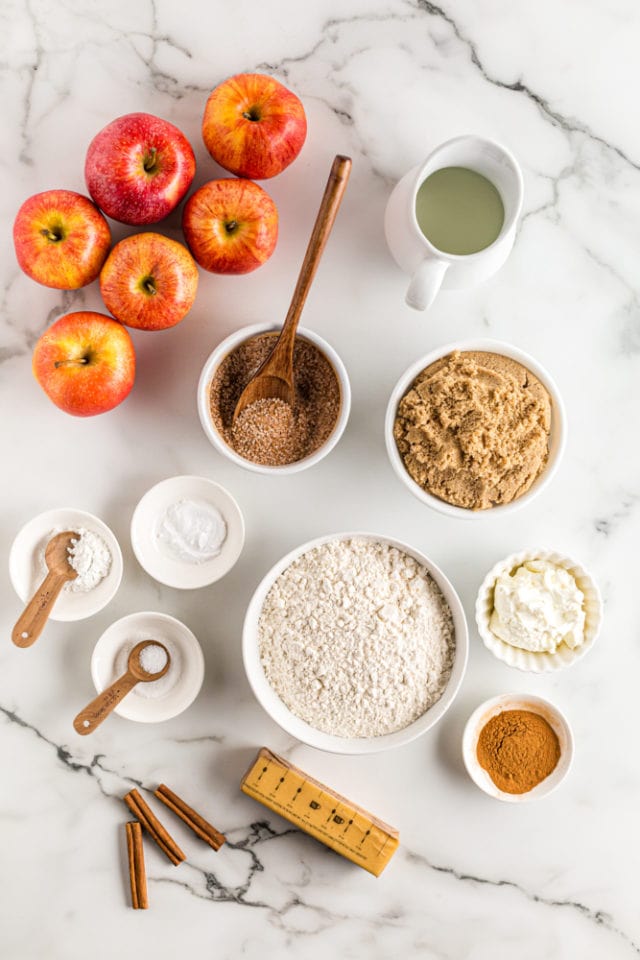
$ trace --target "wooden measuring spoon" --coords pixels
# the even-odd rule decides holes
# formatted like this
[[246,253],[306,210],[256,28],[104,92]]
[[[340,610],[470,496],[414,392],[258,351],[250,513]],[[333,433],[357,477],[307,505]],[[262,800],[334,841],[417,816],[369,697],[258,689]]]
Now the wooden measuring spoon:
[[45,562],[48,569],[47,575],[13,628],[12,639],[15,645],[25,648],[33,644],[40,635],[52,610],[53,605],[65,583],[77,577],[77,571],[70,565],[68,552],[73,539],[78,539],[79,535],[72,531],[66,531],[55,535],[48,543],[45,552]]
[[[92,733],[132,689],[139,682],[149,682],[159,679],[165,675],[170,665],[170,653],[163,644],[155,640],[150,639],[137,643],[129,653],[126,673],[105,689],[79,713],[73,721],[73,725],[77,733],[84,735]],[[140,660],[140,655],[143,649],[151,645],[155,645],[162,648],[166,655],[167,660],[163,668],[155,673],[149,673],[143,669]]]
[[258,400],[276,398],[294,406],[295,394],[293,367],[293,358],[296,332],[301,313],[344,194],[352,164],[350,157],[337,155],[334,160],[327,183],[283,328],[273,350],[244,388],[237,402],[233,417],[233,422],[245,408]]

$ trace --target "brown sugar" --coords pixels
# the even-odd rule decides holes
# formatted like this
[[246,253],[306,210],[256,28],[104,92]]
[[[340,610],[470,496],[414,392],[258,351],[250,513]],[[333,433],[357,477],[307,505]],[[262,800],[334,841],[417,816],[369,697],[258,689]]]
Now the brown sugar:
[[229,446],[243,458],[262,465],[280,466],[296,462],[313,453],[327,441],[336,424],[340,410],[341,397],[339,380],[329,360],[314,344],[302,337],[296,337],[294,352],[294,371],[296,402],[292,409],[285,401],[274,399],[261,400],[249,405],[233,423],[233,414],[242,390],[273,349],[278,335],[274,333],[264,333],[244,341],[223,359],[213,377],[210,389],[210,411],[214,425]]
[[453,505],[473,510],[480,510],[511,502],[524,494],[544,469],[547,463],[551,417],[551,400],[544,386],[526,367],[511,358],[490,352],[455,352],[436,361],[420,373],[399,403],[394,426],[394,437],[406,469],[415,482],[427,492]]
[[553,772],[560,758],[560,745],[557,735],[545,718],[534,712],[523,710],[505,710],[492,717],[481,730],[477,746],[477,759],[499,789],[506,793],[521,794],[529,791]]

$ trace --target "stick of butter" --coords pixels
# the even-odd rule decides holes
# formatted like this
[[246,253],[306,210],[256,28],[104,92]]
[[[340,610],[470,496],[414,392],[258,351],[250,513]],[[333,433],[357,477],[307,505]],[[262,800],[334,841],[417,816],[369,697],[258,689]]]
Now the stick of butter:
[[380,875],[399,845],[399,832],[282,758],[263,747],[240,783],[242,791],[343,856],[376,876]]

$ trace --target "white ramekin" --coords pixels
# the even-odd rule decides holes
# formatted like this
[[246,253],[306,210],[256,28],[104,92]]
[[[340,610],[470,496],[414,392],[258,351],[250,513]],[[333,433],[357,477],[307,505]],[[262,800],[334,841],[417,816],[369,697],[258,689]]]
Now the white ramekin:
[[228,459],[244,468],[258,473],[274,475],[289,475],[311,467],[325,457],[336,445],[344,432],[350,412],[351,394],[349,379],[343,362],[331,346],[317,334],[305,328],[298,328],[298,335],[314,344],[326,357],[331,364],[339,380],[341,397],[340,410],[334,429],[323,445],[307,457],[293,463],[282,466],[271,466],[254,463],[238,455],[226,442],[216,428],[211,417],[209,397],[211,381],[220,362],[243,341],[264,333],[280,331],[280,325],[264,323],[243,327],[222,341],[210,355],[205,363],[198,383],[197,396],[198,413],[203,430],[215,449]]
[[[417,499],[441,513],[451,517],[470,519],[479,519],[489,517],[502,517],[522,507],[543,491],[557,471],[566,443],[567,423],[564,405],[556,384],[546,369],[526,353],[507,343],[488,339],[457,341],[437,348],[412,364],[402,375],[393,390],[387,408],[385,422],[385,439],[387,451],[392,467],[399,478]],[[539,379],[551,398],[551,422],[548,460],[545,468],[526,493],[510,503],[496,506],[483,510],[473,510],[452,505],[422,489],[411,477],[405,467],[397,447],[393,432],[397,409],[401,400],[419,374],[434,362],[455,351],[464,352],[474,351],[489,352],[503,355],[520,363],[528,369]]]
[[[551,793],[567,775],[571,766],[574,752],[574,742],[571,728],[565,715],[555,706],[547,700],[529,694],[504,694],[485,701],[472,713],[464,729],[462,745],[463,760],[468,773],[475,784],[488,795],[496,799],[511,803],[521,803],[539,799]],[[551,774],[528,792],[520,794],[510,794],[499,789],[477,759],[477,745],[480,732],[490,719],[505,710],[528,710],[542,716],[550,725],[558,737],[560,749],[560,758],[556,767]]]
[[85,592],[63,589],[52,608],[49,619],[53,621],[68,622],[81,620],[94,615],[104,608],[114,597],[121,583],[123,572],[123,559],[119,543],[111,530],[102,520],[90,513],[72,508],[56,508],[40,514],[24,525],[15,537],[9,556],[9,570],[11,581],[17,594],[26,605],[45,578],[46,572],[44,561],[44,549],[53,532],[83,528],[97,534],[107,546],[111,555],[111,564],[108,574],[92,589]]
[[[510,666],[529,672],[545,672],[559,670],[571,665],[584,656],[596,641],[602,622],[602,601],[597,585],[589,573],[578,563],[568,556],[555,551],[540,548],[528,550],[513,554],[496,564],[485,577],[480,587],[475,604],[475,617],[478,630],[484,644],[497,658]],[[533,652],[512,646],[495,636],[488,627],[493,609],[495,584],[498,577],[527,561],[536,559],[549,561],[567,570],[573,577],[585,597],[585,618],[584,641],[579,647],[572,649],[562,643],[554,653]]]
[[145,723],[161,722],[177,716],[189,707],[200,691],[204,677],[204,657],[198,640],[186,624],[167,614],[150,611],[141,611],[121,618],[110,625],[98,639],[91,658],[91,674],[96,691],[100,693],[118,677],[118,657],[124,644],[150,638],[163,642],[171,641],[179,648],[181,657],[181,671],[174,686],[164,694],[153,698],[138,695],[134,689],[114,708],[114,713],[124,718]]
[[[453,701],[461,685],[468,658],[468,629],[462,604],[453,586],[440,569],[420,551],[400,541],[382,535],[358,532],[344,532],[320,537],[303,544],[278,561],[265,576],[255,591],[247,609],[243,631],[243,659],[248,681],[258,701],[271,718],[287,733],[310,746],[332,753],[356,755],[376,753],[409,743],[434,726],[445,713]],[[418,719],[403,729],[384,736],[368,738],[347,738],[335,736],[316,729],[292,713],[271,686],[264,672],[260,659],[258,637],[258,624],[264,601],[274,582],[291,563],[316,546],[335,540],[346,540],[356,538],[385,543],[404,551],[424,566],[439,587],[452,613],[456,645],[454,663],[448,683],[440,699]]]

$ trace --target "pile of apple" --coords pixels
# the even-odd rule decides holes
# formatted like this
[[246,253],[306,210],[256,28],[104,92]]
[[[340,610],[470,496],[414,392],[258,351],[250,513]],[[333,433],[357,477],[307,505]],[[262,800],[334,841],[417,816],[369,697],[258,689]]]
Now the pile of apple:
[[14,225],[14,244],[19,265],[28,276],[49,287],[72,291],[99,279],[102,300],[112,316],[86,311],[70,313],[54,322],[35,344],[33,374],[52,401],[63,410],[79,417],[107,412],[125,399],[134,384],[135,348],[124,325],[143,330],[162,330],[180,323],[194,303],[199,278],[196,264],[213,273],[240,274],[255,270],[272,255],[278,236],[278,212],[272,198],[252,180],[279,175],[297,156],[305,141],[307,126],[303,107],[298,97],[273,78],[258,74],[239,74],[218,85],[207,99],[202,126],[203,141],[213,159],[235,177],[212,180],[190,195],[183,209],[182,227],[187,247],[155,231],[130,235],[113,246],[107,216],[128,226],[155,224],[167,217],[186,196],[195,175],[195,157],[190,143],[175,125],[146,113],[132,113],[114,120],[96,135],[89,146],[85,164],[86,187],[92,199],[69,190],[51,190],[31,196],[19,209]]

